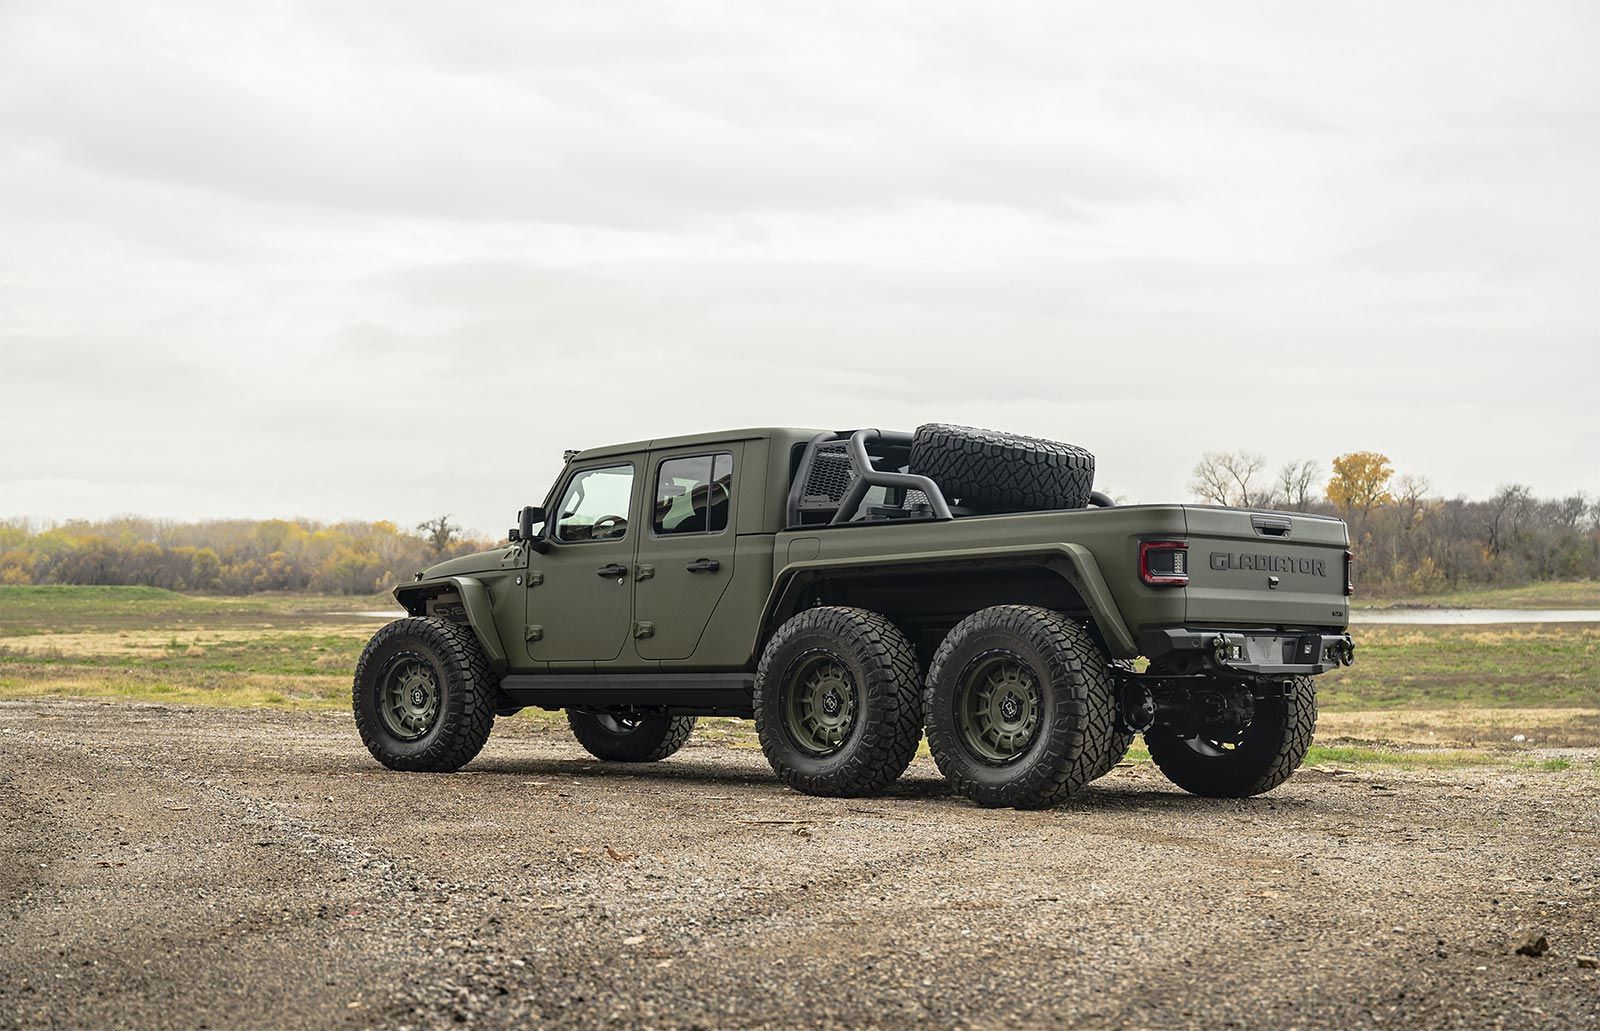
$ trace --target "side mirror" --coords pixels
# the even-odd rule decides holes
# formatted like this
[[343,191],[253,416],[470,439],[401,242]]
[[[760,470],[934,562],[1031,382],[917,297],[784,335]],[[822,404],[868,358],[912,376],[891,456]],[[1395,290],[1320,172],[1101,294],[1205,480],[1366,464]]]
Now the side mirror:
[[[513,540],[528,541],[535,551],[544,552],[548,545],[543,541],[542,526],[546,517],[544,508],[536,506],[528,506],[521,509],[518,514],[518,525],[514,532]],[[536,524],[541,525],[541,531],[536,537],[534,529]]]

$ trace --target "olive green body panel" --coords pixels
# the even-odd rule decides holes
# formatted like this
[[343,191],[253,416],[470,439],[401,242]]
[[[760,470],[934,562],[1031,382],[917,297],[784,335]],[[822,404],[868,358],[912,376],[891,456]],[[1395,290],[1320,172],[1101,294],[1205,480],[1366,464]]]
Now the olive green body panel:
[[[1189,583],[1185,590],[1185,622],[1192,626],[1236,626],[1260,619],[1265,606],[1279,623],[1344,627],[1348,622],[1348,599],[1345,595],[1344,554],[1349,545],[1346,525],[1339,520],[1302,516],[1294,517],[1191,505],[1186,508],[1186,539],[1189,545]],[[1262,531],[1286,531],[1285,537],[1266,536]]]
[[[589,469],[629,464],[635,472],[626,514],[626,535],[612,540],[565,541],[544,538],[442,563],[394,592],[409,610],[422,615],[430,597],[459,594],[462,612],[498,670],[522,672],[752,672],[768,635],[802,604],[850,602],[850,590],[895,600],[880,611],[935,635],[981,605],[1047,597],[1052,605],[1091,621],[1114,658],[1137,656],[1141,631],[1188,626],[1343,628],[1349,622],[1342,589],[1346,526],[1337,520],[1178,505],[1147,505],[963,517],[955,520],[892,520],[785,528],[789,484],[799,450],[819,431],[804,429],[753,429],[661,439],[580,451],[567,465],[547,499],[553,522],[571,479]],[[727,526],[713,532],[657,532],[654,522],[661,462],[714,453],[731,455],[733,466]],[[1149,586],[1140,577],[1140,543],[1155,540],[1190,542],[1188,587]],[[1282,523],[1282,540],[1262,536]]]
[[772,589],[754,633],[758,638],[785,609],[787,601],[807,579],[853,575],[864,571],[993,570],[1028,567],[1047,570],[1065,580],[1077,594],[1117,658],[1137,655],[1134,628],[1149,623],[1181,624],[1184,617],[1183,592],[1144,586],[1137,577],[1139,540],[1183,535],[1183,506],[1136,506],[1132,507],[986,516],[948,521],[889,522],[806,528],[776,535]]
[[693,655],[685,660],[662,663],[662,669],[677,672],[724,672],[755,669],[762,609],[772,587],[773,535],[739,535],[736,541],[735,572],[711,619],[703,629]]

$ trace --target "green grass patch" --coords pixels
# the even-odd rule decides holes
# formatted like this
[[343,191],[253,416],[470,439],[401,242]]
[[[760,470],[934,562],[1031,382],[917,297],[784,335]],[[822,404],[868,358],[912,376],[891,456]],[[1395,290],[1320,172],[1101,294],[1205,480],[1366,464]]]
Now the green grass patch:
[[[1385,766],[1401,768],[1445,768],[1492,765],[1505,762],[1507,758],[1476,750],[1448,749],[1402,750],[1346,745],[1322,745],[1312,744],[1303,764],[1310,766],[1322,765],[1345,766]],[[1151,762],[1148,750],[1139,743],[1129,750],[1125,761],[1141,764]]]
[[1317,677],[1319,702],[1328,711],[1466,706],[1497,707],[1600,706],[1600,624],[1526,624],[1497,626],[1420,626],[1386,625],[1357,626],[1352,632],[1357,646],[1356,665]]
[[299,594],[262,594],[239,597],[183,594],[151,587],[100,586],[0,586],[0,637],[87,630],[256,623],[278,624],[333,613],[397,609],[392,597],[386,594],[367,596],[338,596]]
[[1455,768],[1504,764],[1508,758],[1477,750],[1457,749],[1385,749],[1361,746],[1339,745],[1314,745],[1308,750],[1305,765],[1374,765],[1407,768]]
[[1564,757],[1554,757],[1520,764],[1521,768],[1533,769],[1545,772],[1564,772],[1572,769],[1575,765],[1572,760]]
[[1560,609],[1600,609],[1600,581],[1552,581],[1519,587],[1467,590],[1409,597],[1378,597],[1359,600],[1354,608],[1429,607],[1445,608]]

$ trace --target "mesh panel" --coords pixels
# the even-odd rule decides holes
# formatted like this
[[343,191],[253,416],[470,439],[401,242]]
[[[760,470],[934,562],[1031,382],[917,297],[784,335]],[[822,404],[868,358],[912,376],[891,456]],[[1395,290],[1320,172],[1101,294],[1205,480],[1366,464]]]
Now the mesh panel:
[[847,441],[825,443],[818,446],[802,494],[801,504],[823,503],[836,506],[842,499],[854,477],[850,464]]
[[925,505],[929,504],[927,496],[922,490],[911,489],[906,492],[904,506],[908,509],[918,505]]

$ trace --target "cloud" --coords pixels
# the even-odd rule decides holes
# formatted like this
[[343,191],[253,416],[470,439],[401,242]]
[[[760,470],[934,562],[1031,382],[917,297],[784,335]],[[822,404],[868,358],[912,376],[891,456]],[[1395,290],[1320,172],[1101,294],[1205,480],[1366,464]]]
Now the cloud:
[[1600,144],[1594,12],[1555,4],[1520,8],[1516,19],[1459,5],[1090,9],[1040,3],[994,10],[942,4],[541,6],[108,4],[66,0],[0,6],[0,379],[0,514],[314,515],[417,519],[447,510],[487,530],[542,493],[565,447],[737,424],[904,425],[946,418],[1077,440],[1096,449],[1103,480],[1133,498],[1178,498],[1197,453],[1246,446],[1279,461],[1376,446],[1452,493],[1519,478],[1548,493],[1590,489],[1600,429],[1580,391],[1550,388],[1600,379],[1594,276],[1600,272]]

